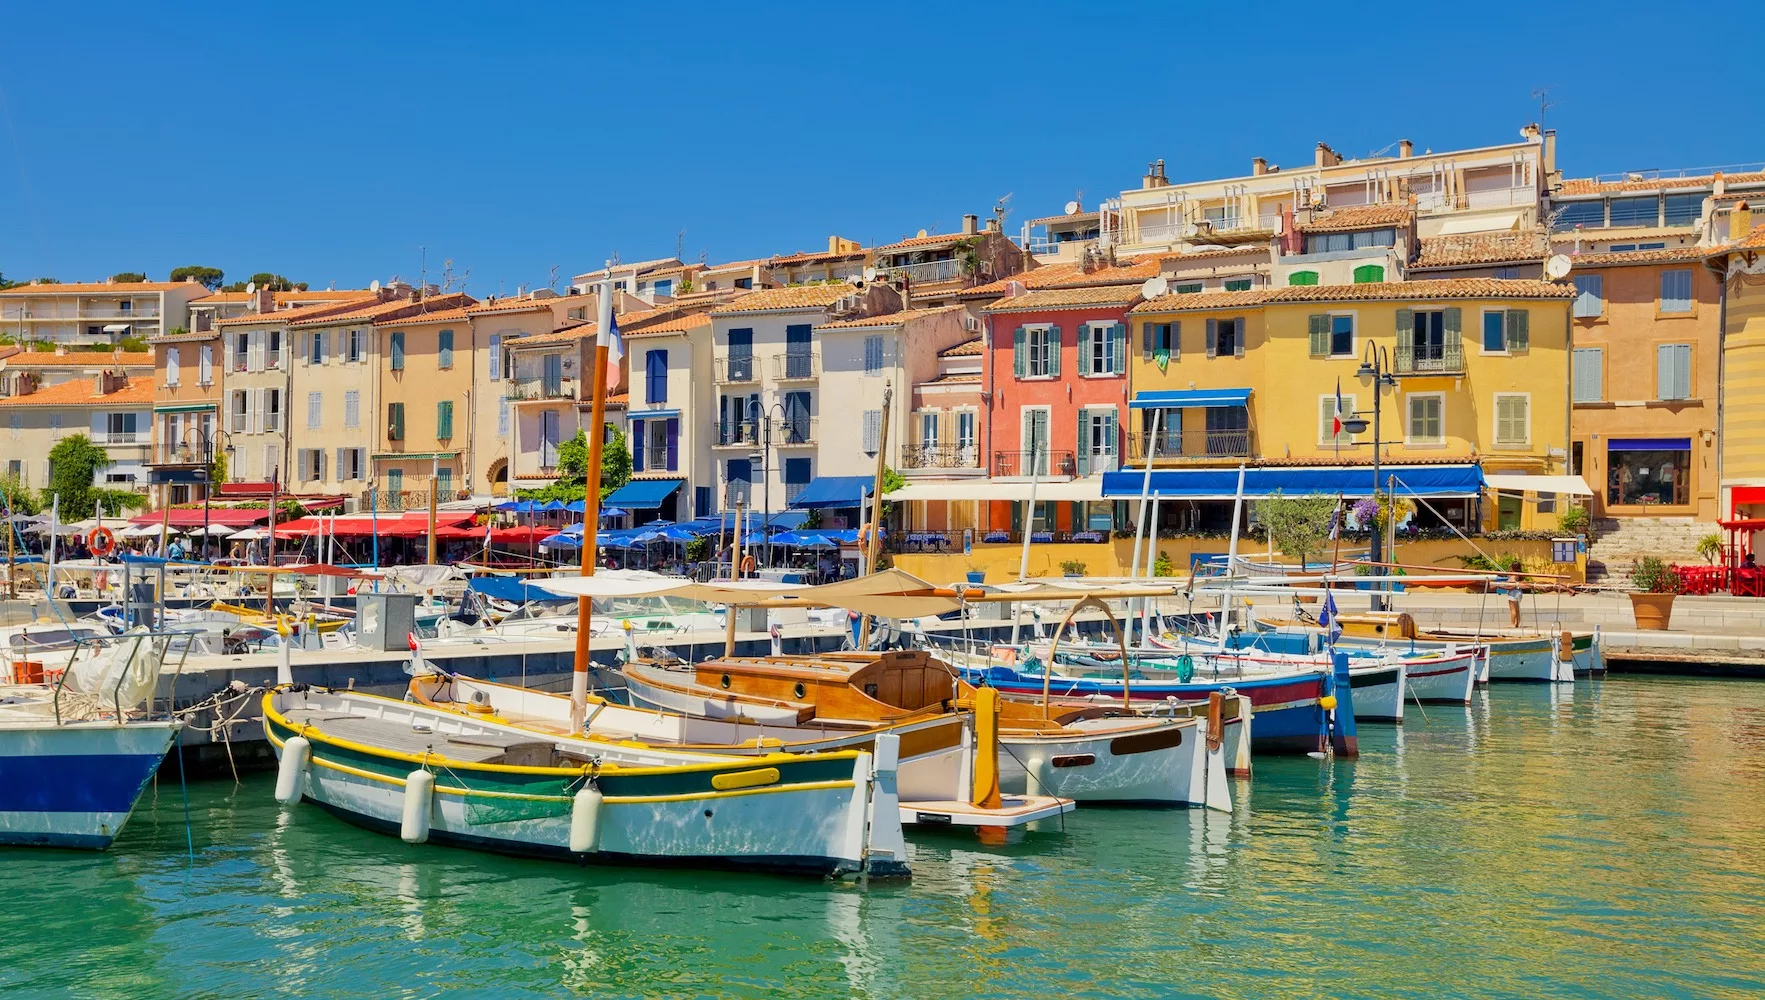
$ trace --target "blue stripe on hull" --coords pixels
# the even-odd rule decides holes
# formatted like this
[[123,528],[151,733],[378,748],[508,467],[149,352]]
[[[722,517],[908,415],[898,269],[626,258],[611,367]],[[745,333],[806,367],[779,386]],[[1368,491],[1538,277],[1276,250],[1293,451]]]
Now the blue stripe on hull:
[[150,755],[90,755],[0,756],[0,812],[128,813],[157,769],[164,754]]

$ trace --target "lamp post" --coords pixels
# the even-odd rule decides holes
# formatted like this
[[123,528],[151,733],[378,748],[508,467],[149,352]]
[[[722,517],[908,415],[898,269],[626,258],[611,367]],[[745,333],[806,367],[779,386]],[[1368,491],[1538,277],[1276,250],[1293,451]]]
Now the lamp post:
[[[770,523],[770,472],[769,463],[773,453],[771,416],[775,411],[781,419],[788,419],[790,414],[780,402],[775,401],[768,407],[764,407],[756,399],[749,410],[760,432],[761,453],[757,453],[761,458],[763,493],[763,518],[761,529],[764,539]],[[765,564],[770,567],[770,549],[769,538],[765,538],[767,542],[764,553]]]
[[[1383,345],[1369,342],[1364,349],[1361,363],[1356,374],[1362,385],[1371,387],[1373,396],[1373,496],[1376,505],[1379,489],[1382,441],[1381,424],[1381,396],[1386,389],[1395,389],[1396,382],[1391,370],[1389,353]],[[1369,555],[1372,563],[1377,564],[1383,561],[1382,534],[1375,524],[1372,536]],[[1367,420],[1356,415],[1343,420],[1343,429],[1352,434],[1363,433],[1367,428]],[[1373,610],[1384,610],[1384,600],[1376,591],[1371,600]]]
[[[215,436],[228,434],[225,430],[216,427],[212,434],[199,427],[186,434],[185,443],[188,444],[190,433],[195,433],[202,447],[203,457],[203,467],[199,471],[204,487],[203,514],[203,559],[210,562],[210,527],[211,499],[214,488],[213,471]],[[235,447],[229,441],[224,450],[231,456]]]

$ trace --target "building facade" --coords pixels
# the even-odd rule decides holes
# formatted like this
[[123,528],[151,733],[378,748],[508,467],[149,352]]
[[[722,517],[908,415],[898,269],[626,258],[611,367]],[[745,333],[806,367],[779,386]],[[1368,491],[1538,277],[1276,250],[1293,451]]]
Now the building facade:
[[73,345],[116,345],[127,339],[148,339],[190,328],[190,304],[211,294],[206,287],[192,280],[180,282],[117,282],[31,283],[0,290],[0,329],[22,344]]

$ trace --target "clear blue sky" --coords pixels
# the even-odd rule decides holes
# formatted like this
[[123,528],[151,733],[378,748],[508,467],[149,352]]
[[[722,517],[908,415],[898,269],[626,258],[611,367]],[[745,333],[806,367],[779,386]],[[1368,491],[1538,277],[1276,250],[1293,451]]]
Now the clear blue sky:
[[[428,4],[397,12],[377,4],[240,7],[28,4],[9,10],[0,80],[0,274],[94,280],[127,269],[161,277],[181,263],[219,265],[233,278],[268,269],[320,287],[415,275],[425,245],[432,276],[449,257],[479,296],[593,268],[616,250],[624,260],[673,255],[680,229],[686,259],[730,260],[821,247],[831,232],[872,243],[925,228],[947,231],[1011,193],[1008,231],[1083,192],[1086,204],[1136,183],[1147,161],[1162,156],[1173,180],[1245,174],[1252,156],[1298,164],[1321,139],[1347,155],[1365,155],[1405,136],[1436,150],[1508,141],[1540,113],[1533,89],[1548,86],[1562,165],[1570,175],[1765,160],[1765,89],[1748,66],[1724,73],[1722,41],[1701,44],[1660,4],[1507,7],[1485,22],[1463,5],[1360,12],[1352,7],[1211,4],[1194,12],[1103,3],[986,5],[947,1],[925,5]],[[1651,22],[1681,50],[1668,58],[1638,48]]]

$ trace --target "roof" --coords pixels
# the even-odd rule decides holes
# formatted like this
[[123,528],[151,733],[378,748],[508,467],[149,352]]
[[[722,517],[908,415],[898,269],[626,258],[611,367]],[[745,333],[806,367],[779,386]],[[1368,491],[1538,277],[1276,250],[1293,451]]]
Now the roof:
[[[295,290],[274,292],[274,301],[277,305],[337,301],[375,297],[376,293],[366,289],[324,289],[320,290]],[[201,305],[213,305],[251,302],[256,294],[242,291],[224,291],[211,293],[202,298]]]
[[85,368],[154,367],[154,354],[150,351],[144,352],[70,351],[66,354],[38,351],[21,351],[3,359],[6,367],[80,367]]
[[851,250],[798,252],[790,254],[776,255],[761,263],[771,266],[790,265],[865,257],[870,252],[866,248],[860,247]]
[[[1681,188],[1705,188],[1713,186],[1717,175],[1713,173],[1708,175],[1648,178],[1637,177],[1620,181],[1601,181],[1596,178],[1577,178],[1563,181],[1555,195],[1568,196],[1625,193],[1642,193]],[[1765,184],[1765,172],[1745,172],[1723,175],[1725,184]]]
[[1731,251],[1741,251],[1765,249],[1765,222],[1754,228],[1748,235],[1739,239],[1713,249],[1707,254],[1712,256]]
[[1406,205],[1370,205],[1337,209],[1296,227],[1301,233],[1323,233],[1351,231],[1392,226],[1407,226],[1413,218],[1413,210]]
[[1437,268],[1509,263],[1524,261],[1541,261],[1545,254],[1537,231],[1469,234],[1421,238],[1418,258],[1413,268]]
[[363,300],[345,300],[346,301],[310,305],[287,309],[279,309],[268,313],[250,312],[237,316],[216,320],[216,326],[238,326],[290,324],[315,317],[333,315],[363,308]]
[[918,385],[941,384],[979,383],[982,379],[981,373],[944,373],[917,383]]
[[400,299],[368,305],[353,304],[319,307],[289,320],[291,326],[327,325],[337,323],[377,322],[386,317],[395,317],[399,311],[415,309],[421,311],[405,318],[409,322],[425,322],[427,314],[456,309],[476,302],[464,293],[449,293],[415,301]]
[[712,321],[707,313],[697,313],[666,320],[622,333],[626,339],[672,333],[678,333],[709,325]]
[[855,319],[850,319],[817,324],[816,330],[891,327],[898,327],[915,320],[959,310],[961,306],[941,306],[906,310]]
[[934,234],[912,237],[874,248],[876,253],[944,246],[966,237],[981,237],[985,233],[958,233]]
[[1029,225],[1033,226],[1071,222],[1079,222],[1100,219],[1100,213],[1094,210],[1029,219]]
[[467,308],[456,308],[431,312],[427,312],[405,317],[396,317],[374,320],[376,326],[403,326],[442,322],[463,322],[470,318]]
[[996,298],[1005,294],[1008,285],[1014,281],[1031,290],[1051,288],[1069,288],[1102,285],[1139,284],[1160,273],[1162,261],[1160,255],[1148,255],[1085,272],[1078,262],[1053,263],[1027,270],[960,291],[957,295],[962,298]]
[[1113,286],[1064,288],[1030,291],[1021,295],[999,299],[983,307],[986,312],[1017,312],[1091,306],[1129,306],[1140,300],[1140,289],[1136,286]]
[[682,262],[677,258],[661,258],[635,262],[622,262],[610,266],[581,273],[577,278],[597,276],[604,277],[624,274],[641,275],[661,268],[682,266]]
[[566,324],[548,333],[536,334],[514,338],[504,342],[504,347],[510,349],[519,349],[536,346],[568,343],[595,336],[599,324],[583,321],[575,321]]
[[75,282],[36,284],[29,283],[0,290],[0,296],[21,296],[64,293],[69,294],[124,294],[196,289],[205,297],[209,294],[205,287],[196,282]]
[[1273,293],[1274,289],[1252,289],[1241,291],[1221,291],[1164,295],[1144,302],[1129,311],[1135,314],[1201,310],[1226,310],[1263,305]]
[[1293,302],[1471,299],[1533,299],[1572,298],[1576,293],[1571,285],[1544,281],[1483,278],[1454,278],[1338,285],[1292,286],[1273,290],[1268,300],[1271,304]]
[[854,286],[841,281],[832,283],[808,285],[796,285],[772,289],[757,290],[711,312],[712,316],[779,311],[799,311],[825,308],[854,292]]
[[207,331],[188,332],[181,334],[170,334],[153,336],[146,338],[147,343],[155,345],[206,341],[218,338],[220,334],[217,329],[211,329]]
[[1569,255],[1574,267],[1628,266],[1699,261],[1709,254],[1709,248],[1692,245],[1651,250],[1592,252]]
[[121,388],[111,393],[100,395],[95,392],[93,379],[77,378],[40,388],[30,393],[0,398],[0,406],[152,405],[155,389],[151,378],[141,378],[129,381]]
[[473,315],[544,310],[549,311],[560,304],[566,307],[572,304],[586,304],[594,301],[595,296],[590,294],[542,297],[540,298],[512,297],[487,300],[466,306],[465,311]]
[[976,336],[939,352],[939,356],[943,358],[982,356],[984,352],[983,336]]

